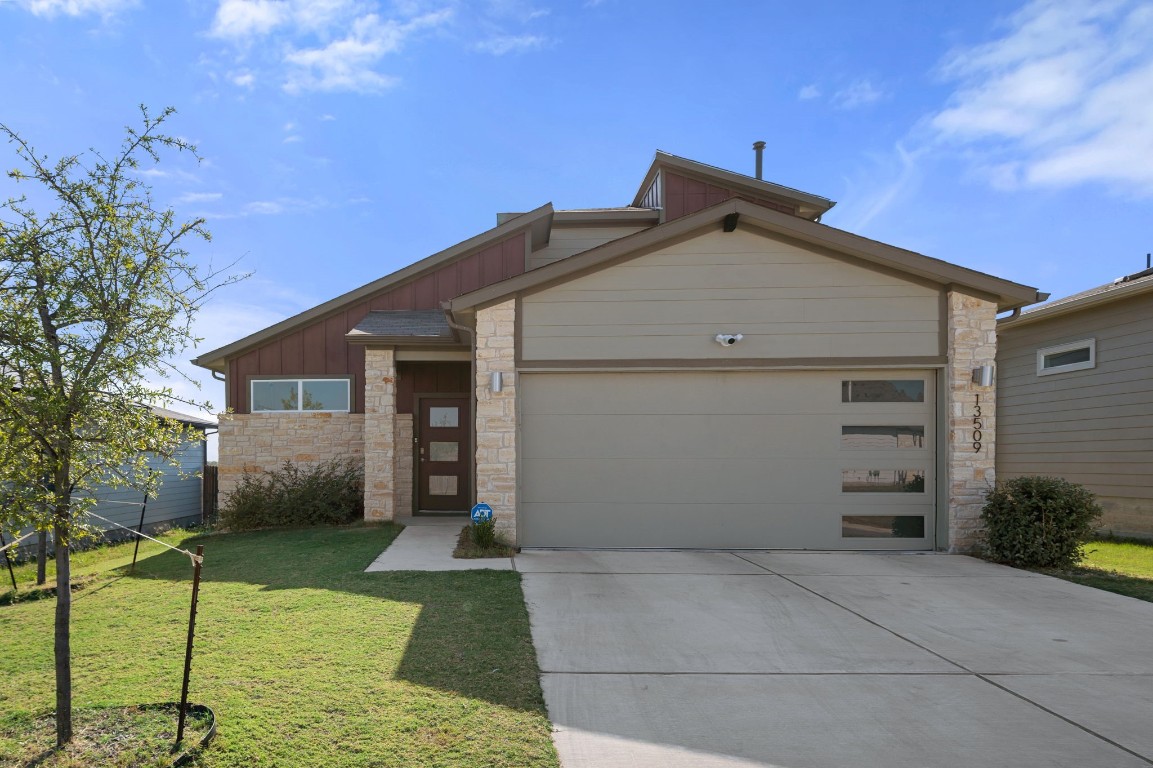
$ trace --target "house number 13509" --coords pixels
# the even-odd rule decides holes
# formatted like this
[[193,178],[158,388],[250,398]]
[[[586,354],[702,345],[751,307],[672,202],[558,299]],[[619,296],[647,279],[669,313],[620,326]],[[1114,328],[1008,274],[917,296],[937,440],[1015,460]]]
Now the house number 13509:
[[980,397],[978,393],[976,396],[976,402],[973,419],[973,448],[975,452],[979,452],[982,447],[982,431],[983,426],[982,419],[982,409],[980,403]]

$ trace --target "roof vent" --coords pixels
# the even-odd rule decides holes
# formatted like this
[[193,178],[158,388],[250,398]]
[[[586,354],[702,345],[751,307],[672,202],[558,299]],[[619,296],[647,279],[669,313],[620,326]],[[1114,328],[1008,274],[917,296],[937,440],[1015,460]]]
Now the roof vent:
[[755,178],[758,180],[763,180],[763,152],[767,142],[761,141],[756,141],[753,145],[756,159],[755,162]]

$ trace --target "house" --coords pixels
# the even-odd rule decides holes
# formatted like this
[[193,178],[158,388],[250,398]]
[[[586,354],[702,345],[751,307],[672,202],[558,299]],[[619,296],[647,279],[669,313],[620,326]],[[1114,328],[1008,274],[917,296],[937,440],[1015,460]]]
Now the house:
[[1148,269],[1118,280],[1038,307],[999,321],[997,476],[1038,475],[1058,476],[1083,485],[1096,494],[1105,512],[1100,527],[1117,535],[1153,537],[1153,270]]
[[[147,465],[161,474],[161,485],[158,493],[149,499],[144,510],[143,531],[148,532],[203,523],[204,500],[202,479],[207,461],[206,445],[202,435],[182,441],[172,461],[151,455]],[[99,500],[91,511],[100,517],[89,520],[93,528],[102,532],[104,538],[111,540],[123,539],[131,535],[124,528],[136,529],[141,523],[143,494],[135,489],[99,486],[90,493]],[[152,407],[151,411],[157,419],[169,419],[183,424],[188,433],[204,433],[217,427],[217,420],[182,413],[159,407]],[[31,556],[36,546],[35,539],[30,539],[18,547],[19,558],[24,559]],[[14,534],[18,536],[31,532],[25,530]]]
[[820,224],[831,200],[658,151],[629,206],[558,211],[549,203],[527,213],[499,214],[496,227],[383,278],[198,358],[195,363],[224,375],[231,416],[220,425],[220,489],[227,495],[243,472],[346,455],[364,461],[366,517],[379,521],[410,514],[466,511],[478,499],[493,507],[499,531],[522,547],[965,549],[973,544],[984,493],[994,465],[995,389],[989,379],[975,384],[973,371],[992,371],[997,313],[1038,302],[1037,290]]

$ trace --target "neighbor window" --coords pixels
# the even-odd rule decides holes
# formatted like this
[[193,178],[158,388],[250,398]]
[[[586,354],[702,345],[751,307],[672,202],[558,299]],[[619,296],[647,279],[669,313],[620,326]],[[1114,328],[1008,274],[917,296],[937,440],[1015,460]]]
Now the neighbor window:
[[350,408],[350,383],[348,379],[267,379],[269,380],[251,380],[251,412],[286,411],[323,411],[348,412]]
[[1037,350],[1037,375],[1041,376],[1064,372],[1095,368],[1095,339],[1084,340]]

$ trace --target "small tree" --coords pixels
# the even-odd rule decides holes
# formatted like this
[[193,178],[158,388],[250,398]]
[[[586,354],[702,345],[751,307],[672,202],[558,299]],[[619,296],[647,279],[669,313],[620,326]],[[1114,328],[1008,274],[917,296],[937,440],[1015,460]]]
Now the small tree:
[[[131,487],[153,493],[156,479],[148,468],[148,454],[170,457],[184,436],[180,423],[154,418],[147,405],[173,399],[171,388],[146,382],[150,373],[165,378],[175,370],[167,361],[196,341],[191,334],[192,317],[209,293],[232,279],[217,280],[219,273],[202,274],[182,245],[190,238],[210,238],[202,219],[179,222],[171,209],[158,209],[137,170],[141,161],[158,162],[160,150],[196,153],[188,142],[159,132],[172,108],[154,118],[141,106],[143,129],[128,128],[119,152],[108,158],[94,150],[51,162],[11,128],[0,124],[0,132],[14,148],[21,167],[6,174],[15,184],[28,184],[37,200],[51,201],[48,213],[37,213],[27,196],[13,196],[0,207],[0,481],[11,500],[2,514],[6,525],[54,531],[57,568],[55,630],[57,745],[71,741],[70,590],[70,546],[92,528],[85,520],[97,487]],[[208,403],[184,402],[207,409]]]

